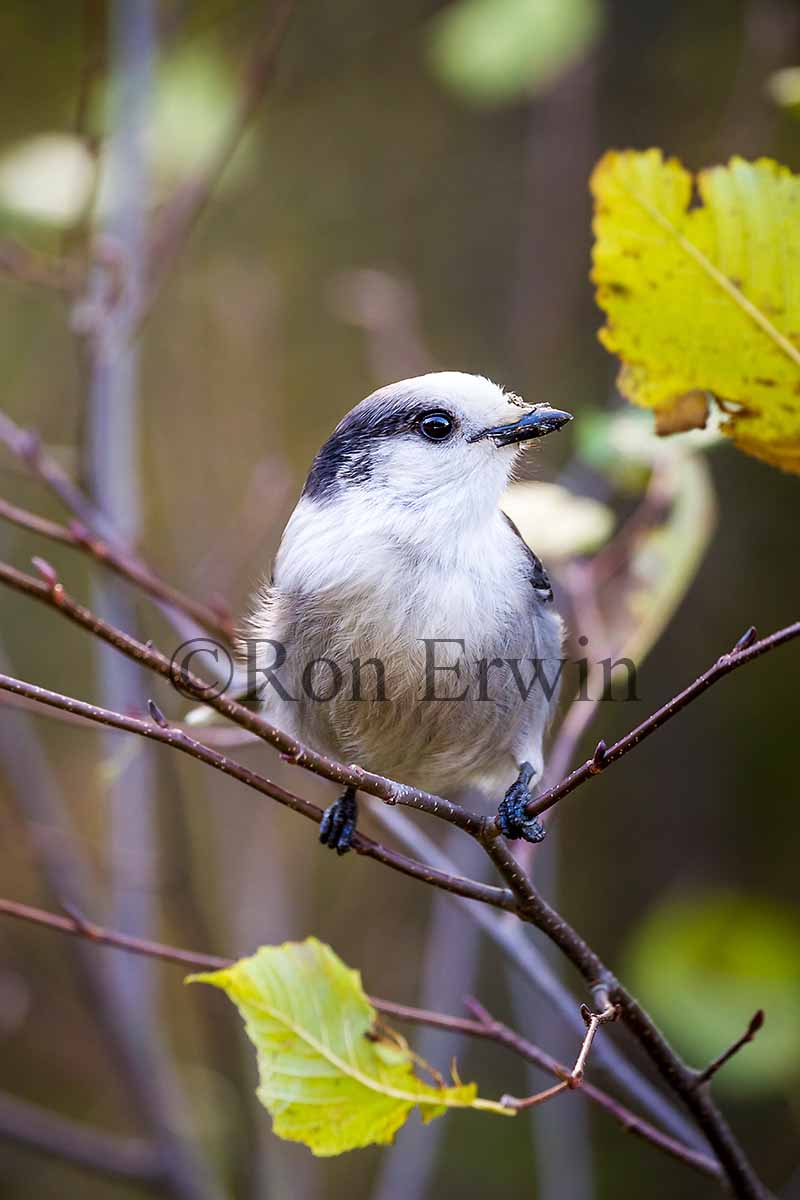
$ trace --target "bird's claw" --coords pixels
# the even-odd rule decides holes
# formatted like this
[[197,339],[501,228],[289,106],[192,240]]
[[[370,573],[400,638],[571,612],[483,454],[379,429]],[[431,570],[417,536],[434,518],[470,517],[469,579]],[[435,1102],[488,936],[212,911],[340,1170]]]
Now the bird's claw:
[[319,841],[330,849],[335,849],[339,856],[350,850],[353,837],[356,831],[357,813],[357,801],[353,790],[348,790],[325,810],[320,826]]
[[508,790],[498,808],[497,817],[497,824],[502,834],[509,840],[521,839],[534,844],[542,841],[546,834],[545,826],[535,817],[529,817],[526,813],[526,807],[531,798],[527,783],[519,778]]

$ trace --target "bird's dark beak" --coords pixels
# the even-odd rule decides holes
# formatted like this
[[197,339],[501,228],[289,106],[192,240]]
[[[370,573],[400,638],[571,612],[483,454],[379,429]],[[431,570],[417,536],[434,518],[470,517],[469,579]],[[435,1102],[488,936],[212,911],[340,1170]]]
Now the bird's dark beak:
[[498,448],[544,436],[560,429],[573,418],[572,414],[552,408],[546,404],[539,404],[513,424],[490,428],[469,439],[475,441],[490,437]]

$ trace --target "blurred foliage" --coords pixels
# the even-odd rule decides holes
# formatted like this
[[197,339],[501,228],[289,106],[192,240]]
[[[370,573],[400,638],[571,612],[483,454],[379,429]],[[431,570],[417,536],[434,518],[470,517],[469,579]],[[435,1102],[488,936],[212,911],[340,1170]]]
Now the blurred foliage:
[[[224,990],[243,1015],[247,1032],[258,1052],[260,1099],[273,1117],[273,1131],[280,1137],[307,1145],[316,1156],[331,1156],[369,1145],[390,1143],[413,1109],[418,1107],[425,1124],[451,1108],[473,1108],[513,1116],[515,1111],[477,1097],[477,1086],[456,1081],[450,1086],[411,1051],[404,1039],[381,1023],[363,989],[359,972],[349,969],[330,947],[311,937],[302,942],[260,948],[254,955],[220,971],[190,976],[189,982],[206,982]],[[417,1065],[436,1080],[432,1086],[414,1073]]]
[[39,134],[23,142],[12,145],[0,156],[0,212],[12,219],[16,218],[47,226],[67,227],[75,223],[84,212],[91,196],[95,171],[92,156],[79,138],[64,133]]
[[673,895],[659,902],[640,924],[628,950],[627,971],[643,1002],[682,1052],[700,1067],[718,1056],[742,1034],[755,1010],[765,1010],[766,1024],[754,1039],[723,1066],[715,1080],[715,1087],[742,1094],[795,1087],[800,1079],[800,920],[795,910],[744,893],[702,893]]
[[674,159],[665,160],[659,150],[605,154],[591,178],[595,204],[593,274],[598,302],[609,318],[599,337],[605,346],[623,359],[619,388],[633,402],[656,410],[657,431],[670,433],[705,425],[708,405],[704,393],[712,392],[727,415],[720,429],[745,451],[789,471],[800,472],[800,248],[800,178],[769,159],[751,163],[734,157],[727,168],[717,167],[700,173],[696,180],[701,203],[692,207],[693,177]]
[[784,68],[771,75],[767,82],[767,91],[777,106],[789,110],[794,117],[800,116],[800,67],[793,66]]
[[604,22],[600,0],[458,0],[444,9],[431,23],[428,34],[428,56],[434,74],[452,91],[475,104],[498,105],[543,91],[554,83],[558,76],[582,57],[597,39]]
[[717,515],[711,475],[704,451],[716,444],[720,437],[712,430],[696,431],[679,441],[654,438],[645,415],[625,410],[612,416],[588,413],[577,438],[580,457],[597,471],[601,471],[615,489],[640,499],[639,520],[635,515],[605,552],[598,554],[592,579],[593,602],[603,622],[603,635],[609,648],[630,658],[640,667],[680,606],[699,571],[715,528]]
[[[237,98],[238,80],[226,58],[206,46],[192,45],[165,58],[157,71],[149,111],[146,154],[152,174],[151,206],[164,199],[171,189],[207,159],[226,134]],[[97,160],[80,136],[63,132],[40,133],[7,148],[0,157],[0,210],[13,220],[57,228],[69,228],[83,217],[90,202],[95,214],[102,216],[112,203],[111,188],[101,152],[98,191],[94,197]],[[222,192],[240,184],[254,164],[254,149],[250,138],[244,137],[218,186]],[[115,100],[112,80],[106,86],[94,88],[91,117],[92,128],[108,129]]]
[[[156,74],[151,101],[147,151],[155,182],[154,199],[190,174],[202,163],[225,135],[232,116],[240,83],[231,63],[211,46],[189,42],[187,47],[178,49],[160,62]],[[242,181],[254,161],[251,141],[246,137],[239,146],[229,169],[223,174],[220,185],[223,190]],[[114,109],[113,82],[105,89],[98,89],[96,122],[100,128],[109,128],[108,114]]]
[[539,482],[512,484],[501,499],[501,507],[516,525],[525,541],[548,562],[554,563],[595,551],[605,544],[614,529],[615,517],[611,507],[590,497],[580,496],[560,484]]

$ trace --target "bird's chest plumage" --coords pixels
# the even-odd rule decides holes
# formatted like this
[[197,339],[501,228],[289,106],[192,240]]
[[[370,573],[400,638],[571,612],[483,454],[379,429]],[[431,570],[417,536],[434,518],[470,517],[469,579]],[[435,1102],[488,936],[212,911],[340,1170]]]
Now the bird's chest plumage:
[[[545,652],[558,653],[557,619],[546,613],[532,591],[524,550],[499,522],[481,536],[461,538],[435,555],[423,546],[386,537],[357,552],[361,570],[353,573],[347,560],[357,551],[342,544],[338,578],[335,564],[329,564],[324,586],[297,592],[276,588],[276,599],[288,645],[287,667],[294,701],[273,715],[311,744],[337,757],[433,791],[451,792],[466,783],[505,776],[535,696],[523,694],[531,660]],[[309,663],[322,660],[314,674],[309,676]],[[514,675],[513,662],[518,662],[521,675]]]

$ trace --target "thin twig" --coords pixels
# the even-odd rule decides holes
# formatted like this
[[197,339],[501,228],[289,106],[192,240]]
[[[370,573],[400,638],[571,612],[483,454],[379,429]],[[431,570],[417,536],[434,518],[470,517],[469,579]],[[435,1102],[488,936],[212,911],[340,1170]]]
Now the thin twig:
[[510,852],[505,842],[493,836],[487,826],[484,842],[487,852],[519,901],[519,916],[533,924],[547,935],[573,964],[596,995],[618,1007],[621,1020],[639,1043],[668,1085],[685,1103],[719,1159],[732,1192],[742,1200],[766,1200],[768,1193],[755,1173],[738,1141],[706,1090],[696,1088],[696,1073],[681,1059],[643,1008],[572,926],[546,902]]
[[800,636],[800,620],[762,639],[757,639],[753,628],[748,630],[730,652],[721,656],[714,665],[634,729],[609,747],[603,747],[603,753],[587,760],[558,784],[531,800],[525,810],[529,818],[540,815],[578,787],[624,756],[680,712],[716,682],[741,666],[791,640]]
[[79,521],[74,520],[67,526],[40,516],[0,498],[0,518],[19,527],[54,541],[76,548],[154,598],[180,610],[224,642],[230,643],[234,636],[234,626],[230,613],[200,603],[161,579],[149,566],[136,556],[124,551],[93,533]]
[[163,1187],[163,1176],[159,1154],[142,1140],[117,1136],[88,1127],[81,1123],[43,1109],[36,1105],[0,1094],[0,1139],[10,1140],[36,1151],[111,1178],[133,1180],[140,1183]]
[[[625,989],[577,932],[541,898],[496,832],[496,826],[457,806],[425,793],[406,788],[356,767],[346,767],[315,753],[226,697],[208,695],[204,681],[184,670],[177,676],[182,690],[214,708],[280,749],[290,761],[339,782],[360,788],[392,803],[405,803],[437,816],[479,839],[518,899],[517,915],[541,929],[561,949],[593,989],[599,988],[618,1006],[624,1022],[673,1091],[682,1098],[715,1151],[733,1193],[742,1200],[764,1200],[767,1193],[749,1163],[744,1152],[706,1090],[695,1088],[695,1073],[678,1056],[632,995]],[[42,583],[9,566],[1,565],[0,581],[44,602],[118,649],[175,683],[171,664],[158,652],[103,621],[68,597],[50,568]],[[598,752],[588,764],[586,777],[603,768],[610,753],[617,758],[686,705],[722,675],[800,634],[800,621],[758,642],[750,629],[731,654],[723,657],[712,669],[645,723],[645,735],[640,727],[610,751]]]
[[[259,742],[258,736],[231,724],[211,724],[199,726],[190,722],[171,722],[172,727],[187,732],[190,736],[202,731],[203,743],[212,748],[238,749],[244,746],[251,746]],[[102,733],[102,728],[93,721],[78,714],[50,707],[44,708],[37,702],[10,692],[3,692],[0,696],[0,707],[29,713],[33,712],[38,716],[58,723],[80,727],[84,730]]]
[[391,804],[402,804],[439,817],[475,836],[483,830],[484,822],[480,816],[449,800],[403,785],[357,766],[343,764],[318,753],[273,726],[257,713],[223,694],[217,694],[217,687],[193,673],[181,664],[169,659],[150,643],[144,643],[101,619],[69,596],[51,567],[42,582],[5,563],[0,563],[0,582],[41,601],[129,657],[166,679],[182,693],[214,709],[275,747],[289,762],[346,787],[354,787]]
[[607,1003],[601,1012],[593,1013],[584,1007],[584,1017],[586,1021],[586,1032],[583,1039],[573,1069],[564,1073],[560,1084],[522,1099],[506,1095],[501,1098],[502,1103],[519,1110],[527,1109],[539,1105],[564,1090],[574,1090],[583,1084],[586,1065],[596,1035],[601,1025],[617,1018],[619,1011],[615,1005]]
[[[650,1123],[641,1119],[605,1092],[585,1080],[579,1090],[581,1094],[605,1110],[629,1132],[656,1146],[668,1154],[704,1173],[720,1180],[724,1177],[720,1167],[713,1158],[689,1147],[679,1140],[663,1133]],[[547,1054],[538,1047],[495,1018],[476,1000],[470,997],[465,1002],[467,1009],[472,1012],[481,1031],[463,1028],[463,1032],[493,1040],[537,1067],[561,1079],[568,1073],[568,1068]]]
[[[194,969],[216,970],[231,966],[232,959],[187,950],[123,934],[94,924],[78,914],[63,916],[7,899],[0,899],[0,914],[128,952]],[[467,1006],[476,1016],[475,1020],[442,1014],[370,996],[370,1001],[377,1010],[386,1016],[491,1041],[503,1046],[561,1081],[570,1075],[569,1069],[535,1045],[495,1019],[472,997],[466,1001]],[[719,1178],[720,1169],[713,1159],[686,1146],[636,1115],[602,1090],[584,1081],[579,1092],[610,1114],[622,1127],[702,1173]]]
[[83,272],[79,264],[73,260],[44,255],[13,240],[3,240],[0,244],[0,274],[17,282],[53,290],[59,293],[71,293],[79,287],[83,277]]
[[[102,1039],[105,1055],[119,1076],[134,1119],[149,1135],[152,1149],[159,1155],[162,1194],[186,1197],[211,1196],[213,1189],[195,1176],[176,1125],[170,1099],[147,1045],[143,1041],[126,1005],[128,997],[117,975],[107,969],[86,944],[77,945],[73,963],[78,969],[94,1025]],[[30,850],[49,896],[60,906],[92,907],[96,902],[97,887],[93,865],[85,854],[61,785],[51,770],[29,720],[16,715],[0,723],[0,757],[12,800],[29,831]],[[0,661],[5,657],[0,646]]]
[[[180,728],[170,725],[154,703],[150,704],[151,720],[123,714],[70,697],[0,673],[0,689],[43,705],[55,708],[102,725],[138,735],[174,748],[233,778],[318,824],[322,821],[323,812],[318,806],[289,792],[265,777],[211,748],[202,744]],[[352,841],[352,848],[358,854],[382,863],[401,873],[451,893],[507,910],[515,907],[511,892],[498,887],[442,872],[390,849],[358,832]]]
[[759,1009],[752,1017],[745,1032],[726,1050],[716,1058],[696,1076],[695,1086],[699,1086],[708,1082],[716,1073],[724,1065],[747,1044],[753,1041],[756,1035],[764,1025],[765,1019],[764,1011]]
[[0,442],[32,472],[65,507],[87,527],[96,533],[104,522],[104,518],[81,489],[74,482],[53,456],[45,451],[39,433],[18,426],[6,413],[0,411]]
[[265,28],[243,77],[238,100],[228,128],[206,163],[184,182],[162,210],[152,234],[148,253],[146,285],[139,320],[149,311],[168,271],[183,248],[193,228],[208,204],[222,176],[258,111],[275,73],[281,49],[297,0],[279,0],[266,6]]

